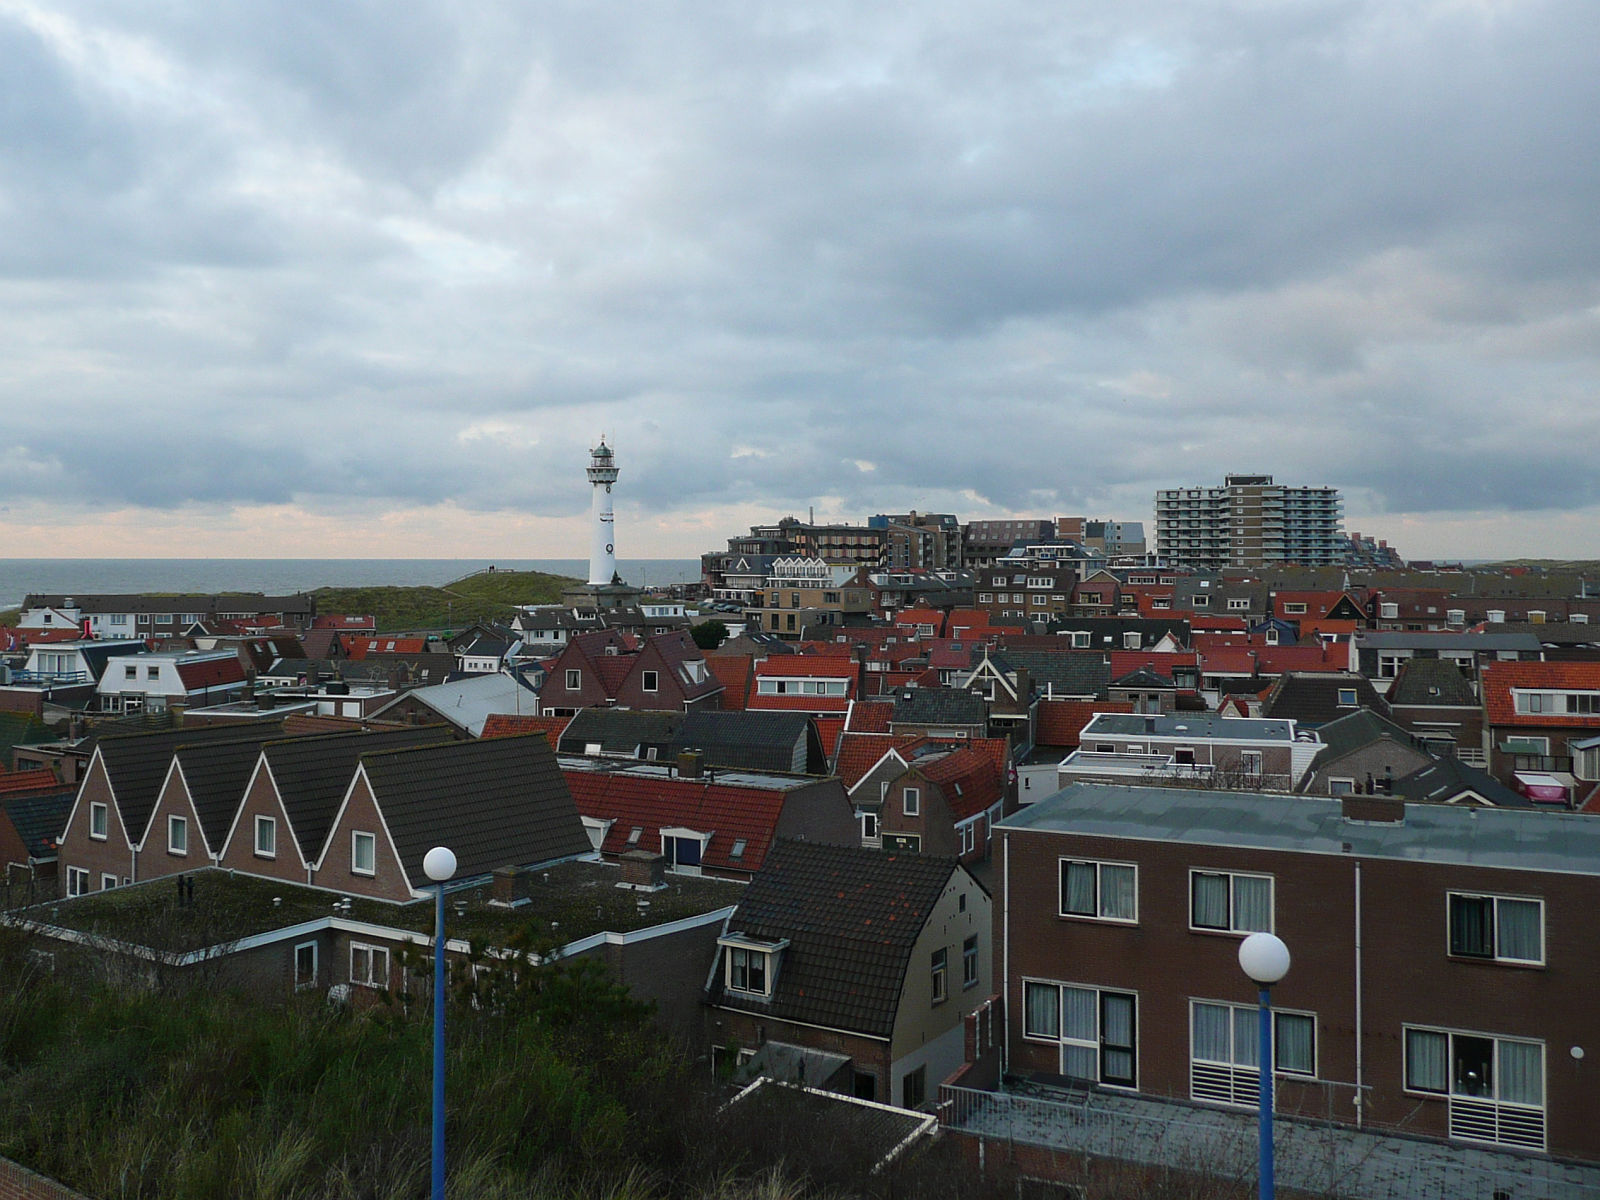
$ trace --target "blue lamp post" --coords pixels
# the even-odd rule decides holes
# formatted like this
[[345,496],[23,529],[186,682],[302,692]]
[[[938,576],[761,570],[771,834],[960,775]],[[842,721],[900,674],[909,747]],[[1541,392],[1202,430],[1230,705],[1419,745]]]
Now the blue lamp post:
[[424,857],[424,872],[436,885],[433,1073],[432,1135],[432,1200],[445,1200],[445,1019],[446,987],[444,922],[445,918],[444,885],[455,873],[458,863],[453,852],[444,847],[434,847]]
[[1271,998],[1271,986],[1285,977],[1290,965],[1290,953],[1284,942],[1273,934],[1258,932],[1250,935],[1240,944],[1238,955],[1241,968],[1258,987],[1259,1011],[1259,1128],[1260,1146],[1259,1195],[1262,1200],[1275,1200],[1273,1140],[1273,1052]]

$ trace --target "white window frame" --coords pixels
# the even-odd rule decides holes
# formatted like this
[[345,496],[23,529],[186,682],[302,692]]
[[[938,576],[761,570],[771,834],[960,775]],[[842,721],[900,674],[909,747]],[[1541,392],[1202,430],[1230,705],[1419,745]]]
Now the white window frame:
[[920,816],[920,788],[907,786],[902,789],[902,805],[903,815],[910,817]]
[[[1236,883],[1241,878],[1267,881],[1268,887],[1268,928],[1259,932],[1274,932],[1276,912],[1275,876],[1263,873],[1215,869],[1191,868],[1188,873],[1189,877],[1188,907],[1189,911],[1189,927],[1192,932],[1224,934],[1234,936],[1245,936],[1259,930],[1244,928],[1239,924],[1237,916]],[[1196,877],[1225,877],[1228,881],[1228,909],[1227,924],[1223,926],[1200,925],[1196,922],[1194,909]]]
[[[366,831],[352,830],[351,839],[351,873],[373,878],[376,873],[376,834]],[[359,848],[363,843],[364,838],[369,849],[370,865],[364,868],[361,864],[361,854]]]
[[[1456,1140],[1540,1150],[1545,1150],[1545,1130],[1548,1107],[1549,1067],[1546,1044],[1541,1040],[1409,1023],[1402,1026],[1401,1061],[1403,1089],[1407,1094],[1448,1101],[1448,1136]],[[1501,1098],[1502,1045],[1537,1046],[1540,1056],[1540,1103],[1533,1104]],[[1485,1096],[1457,1090],[1455,1041],[1459,1037],[1492,1042],[1490,1095]],[[1444,1088],[1434,1088],[1414,1083],[1411,1070],[1411,1038],[1419,1035],[1445,1038]]]
[[90,805],[89,822],[89,837],[93,840],[104,841],[108,839],[109,829],[109,805],[104,802],[96,802],[92,801]]
[[[1096,1064],[1094,1081],[1113,1089],[1137,1091],[1139,1075],[1139,1019],[1140,1005],[1139,994],[1134,991],[1044,979],[1023,977],[1024,1040],[1048,1043],[1062,1047],[1062,1059],[1058,1064],[1066,1074],[1064,1056],[1067,1047],[1094,1050]],[[1125,1049],[1132,1055],[1132,1078],[1122,1077],[1108,1078],[1106,1073],[1104,1031],[1104,1002],[1107,995],[1130,1000],[1132,1004],[1132,1044],[1126,1047],[1116,1046],[1117,1050]],[[1096,1032],[1094,1039],[1074,1038],[1063,1035],[1062,993],[1064,989],[1094,993]],[[1027,1000],[1029,987],[1053,989],[1056,993],[1054,1010],[1056,1030],[1054,1035],[1031,1032],[1027,1026],[1033,1011]]]
[[1262,751],[1245,749],[1240,751],[1240,770],[1243,775],[1253,777],[1260,777],[1264,772],[1264,755]]
[[948,978],[948,951],[946,947],[940,947],[932,952],[930,959],[930,986],[931,1002],[936,1005],[944,1002],[949,997]]
[[973,934],[964,939],[962,955],[963,967],[963,989],[971,988],[979,983],[980,946],[978,934]]
[[90,886],[92,882],[91,872],[87,868],[69,867],[66,869],[67,885],[67,896],[71,898],[90,894]]
[[[299,991],[316,987],[320,978],[320,953],[318,943],[314,941],[297,943],[293,948],[291,959],[291,970],[294,982],[294,990]],[[302,979],[299,967],[300,952],[306,949],[311,950],[311,970],[309,979]]]
[[[1191,998],[1189,1050],[1190,1099],[1252,1109],[1259,1107],[1259,1006],[1237,1004],[1206,998]],[[1315,1013],[1274,1007],[1272,1036],[1273,1076],[1309,1082],[1318,1078],[1319,1037]],[[1285,1016],[1310,1020],[1312,1031],[1312,1060],[1310,1072],[1280,1066],[1280,1018]],[[1196,1046],[1197,1014],[1201,1007],[1228,1010],[1229,1042],[1229,1060],[1198,1057]],[[1249,1030],[1242,1046],[1239,1034],[1241,1023],[1246,1024]]]
[[[1138,925],[1138,868],[1137,863],[1081,859],[1062,857],[1058,859],[1058,897],[1057,916],[1067,919],[1130,925]],[[1091,866],[1095,871],[1094,894],[1095,913],[1088,913],[1067,910],[1067,876],[1069,866]],[[1130,870],[1133,874],[1133,910],[1130,916],[1117,915],[1106,912],[1107,891],[1104,885],[1104,875],[1107,868],[1118,870]]]
[[659,689],[659,672],[655,670],[642,670],[641,675],[641,690],[648,693],[656,693]]
[[860,814],[862,836],[863,842],[874,843],[880,839],[880,833],[878,816],[875,812],[864,810]]
[[102,873],[101,878],[101,890],[111,890],[118,886],[118,876],[112,873]]
[[564,682],[565,690],[570,691],[582,690],[582,669],[569,668],[565,669]]
[[[350,945],[350,966],[349,981],[352,985],[384,989],[388,989],[390,977],[390,953],[388,947],[352,941]],[[364,964],[364,972],[358,971],[358,963]],[[378,970],[381,955],[381,974]]]
[[[267,859],[276,859],[276,818],[269,815],[257,814],[254,820],[254,844],[253,853],[255,857]],[[262,835],[265,829],[267,836],[265,849]]]
[[[1545,966],[1547,952],[1545,906],[1543,898],[1453,890],[1446,894],[1446,918],[1447,952],[1451,958],[1519,966]],[[1538,907],[1539,958],[1516,958],[1501,953],[1500,909],[1503,904],[1531,904]],[[1454,909],[1456,900],[1489,901],[1492,915],[1490,923],[1491,951],[1487,955],[1456,949],[1454,935]]]
[[168,818],[168,832],[167,851],[170,855],[184,857],[188,856],[188,819],[182,815],[172,814]]

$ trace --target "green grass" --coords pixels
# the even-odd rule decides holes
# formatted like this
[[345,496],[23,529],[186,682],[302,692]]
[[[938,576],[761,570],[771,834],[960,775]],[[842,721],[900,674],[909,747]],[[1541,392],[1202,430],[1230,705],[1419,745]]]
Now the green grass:
[[458,629],[477,621],[509,621],[520,605],[558,603],[562,590],[582,581],[540,572],[495,571],[477,573],[439,587],[371,587],[355,588],[323,587],[314,591],[318,612],[374,616],[378,630],[385,632],[430,629]]
[[[27,919],[171,953],[182,953],[333,915],[338,893],[206,868],[194,873],[195,904],[180,906],[172,880],[157,880],[39,906],[22,914]],[[627,932],[736,905],[744,892],[743,885],[726,880],[674,877],[665,890],[646,894],[618,888],[619,869],[604,864],[572,862],[523,875],[520,888],[530,902],[510,909],[490,905],[490,887],[485,885],[448,894],[448,935],[490,947],[503,947],[527,935],[540,944],[564,944],[602,931]],[[402,905],[352,897],[349,919],[423,933],[432,932],[434,908],[430,899]]]

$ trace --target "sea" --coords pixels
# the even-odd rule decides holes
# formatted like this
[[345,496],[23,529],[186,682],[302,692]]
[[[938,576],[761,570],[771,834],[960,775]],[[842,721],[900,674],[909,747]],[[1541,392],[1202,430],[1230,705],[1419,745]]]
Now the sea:
[[[582,579],[588,576],[587,559],[513,560],[463,559],[251,559],[132,558],[126,559],[0,559],[0,611],[18,607],[27,594],[97,595],[154,592],[209,594],[225,592],[298,593],[322,587],[438,586],[486,569],[543,572]],[[701,576],[699,559],[618,559],[618,572],[627,583],[645,587],[698,581]]]

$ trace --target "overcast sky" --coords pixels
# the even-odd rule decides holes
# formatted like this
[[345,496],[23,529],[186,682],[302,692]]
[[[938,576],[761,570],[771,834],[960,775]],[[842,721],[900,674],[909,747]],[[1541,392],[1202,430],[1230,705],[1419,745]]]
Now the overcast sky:
[[1390,538],[1407,556],[1600,555],[1600,69],[1596,0],[1128,0],[1122,3],[555,3],[0,3],[0,556],[578,557],[588,554],[586,452],[603,432],[618,452],[618,552],[625,557],[687,557],[784,513],[853,520],[914,507],[968,518],[1082,513],[1148,523],[1157,487],[1218,482],[1231,470],[1343,488],[1349,525]]

